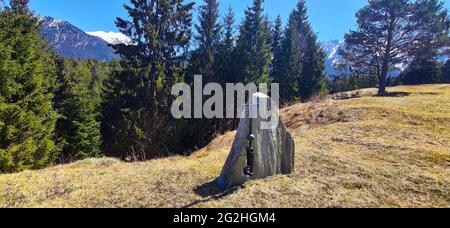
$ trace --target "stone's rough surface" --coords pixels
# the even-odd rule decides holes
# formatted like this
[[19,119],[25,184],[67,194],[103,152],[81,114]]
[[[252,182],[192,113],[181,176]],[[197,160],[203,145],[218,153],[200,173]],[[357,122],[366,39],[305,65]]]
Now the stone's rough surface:
[[[295,147],[293,139],[282,122],[278,114],[278,110],[274,110],[270,119],[265,119],[260,117],[254,118],[248,118],[249,114],[249,107],[255,107],[250,104],[246,106],[246,117],[241,119],[235,139],[230,153],[220,176],[217,180],[217,185],[220,190],[224,191],[234,186],[238,186],[244,184],[247,180],[254,179],[260,179],[279,174],[288,174],[293,172],[294,168],[294,163]],[[254,170],[254,175],[251,177],[246,176],[243,171],[247,164],[247,157],[248,137],[250,133],[250,125],[252,128],[252,132],[255,136],[255,140],[254,145],[255,149]],[[259,94],[253,95],[252,104],[266,105],[271,100],[268,96]],[[268,129],[267,125],[268,121],[273,122]]]

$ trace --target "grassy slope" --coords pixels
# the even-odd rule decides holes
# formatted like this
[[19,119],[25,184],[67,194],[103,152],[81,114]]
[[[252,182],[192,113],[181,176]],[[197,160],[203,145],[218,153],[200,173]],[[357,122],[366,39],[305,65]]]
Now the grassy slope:
[[128,164],[112,159],[92,159],[38,171],[29,171],[18,174],[0,175],[0,207],[213,207],[450,207],[450,85],[427,85],[423,86],[390,88],[389,92],[398,92],[389,97],[365,97],[356,99],[295,105],[283,110],[282,114],[296,141],[296,172],[288,176],[278,176],[262,180],[250,182],[244,187],[227,194],[217,194],[211,181],[219,174],[230,148],[234,133],[229,133],[216,139],[210,146],[199,151],[190,157],[176,157],[141,163]]

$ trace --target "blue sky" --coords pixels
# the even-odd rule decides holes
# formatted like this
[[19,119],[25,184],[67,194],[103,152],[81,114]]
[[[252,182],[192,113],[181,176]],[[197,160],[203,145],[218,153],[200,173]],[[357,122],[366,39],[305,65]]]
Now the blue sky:
[[[85,31],[96,31],[100,30],[107,31],[117,31],[114,21],[117,16],[126,17],[126,12],[121,5],[130,1],[126,0],[31,0],[31,8],[41,15],[50,16],[68,21],[78,27]],[[346,32],[356,25],[355,12],[366,4],[368,0],[307,0],[309,11],[310,21],[315,31],[319,33],[319,39],[323,41],[335,39],[341,40]],[[287,19],[290,13],[297,3],[297,0],[265,0],[265,11],[272,19],[281,14],[283,21]],[[237,21],[240,22],[246,7],[252,3],[252,0],[219,0],[221,5],[221,13],[225,13],[230,4],[233,8],[237,17]],[[450,7],[450,0],[445,0],[447,9]],[[203,2],[200,0],[195,0],[197,3],[196,8]]]

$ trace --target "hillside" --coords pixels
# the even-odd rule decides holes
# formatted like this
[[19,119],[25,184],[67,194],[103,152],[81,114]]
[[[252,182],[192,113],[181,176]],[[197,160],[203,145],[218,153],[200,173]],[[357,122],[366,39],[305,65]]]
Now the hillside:
[[296,142],[296,170],[292,175],[272,177],[264,180],[249,182],[246,186],[224,194],[217,193],[212,182],[219,174],[229,151],[234,136],[234,132],[219,137],[208,146],[189,157],[175,157],[139,163],[126,163],[113,159],[92,159],[36,171],[28,171],[18,174],[0,175],[0,207],[450,207],[450,85],[427,85],[389,88],[390,95],[383,97],[368,96],[360,98],[302,104],[297,104],[282,110],[283,118],[293,134]]

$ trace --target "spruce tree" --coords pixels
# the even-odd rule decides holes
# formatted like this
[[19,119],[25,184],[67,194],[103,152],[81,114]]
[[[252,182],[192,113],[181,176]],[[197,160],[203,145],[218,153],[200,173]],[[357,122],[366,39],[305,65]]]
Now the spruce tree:
[[271,76],[276,84],[277,82],[280,86],[280,97],[283,103],[289,100],[290,89],[290,85],[289,81],[287,77],[287,66],[286,62],[287,60],[283,42],[284,42],[284,36],[285,34],[283,30],[281,17],[279,15],[275,21],[273,30],[272,39],[272,55],[273,55]]
[[274,23],[272,34],[272,52],[273,54],[279,52],[281,52],[282,46],[283,32],[282,30],[283,28],[281,16],[277,16],[277,17]]
[[302,100],[306,100],[314,95],[321,94],[326,94],[327,90],[325,68],[324,57],[325,59],[325,54],[317,40],[317,35],[311,32],[307,37],[306,43],[306,47],[304,55],[304,59],[302,65],[303,66],[300,81],[300,97]]
[[264,15],[263,4],[264,0],[254,0],[252,5],[245,12],[245,18],[240,27],[240,32],[237,43],[237,61],[238,77],[240,82],[244,82],[267,83],[271,81],[269,74],[269,66],[271,62],[271,38],[270,24],[268,18]]
[[284,78],[283,74],[287,74],[287,81],[291,84],[287,90],[287,100],[295,100],[297,99],[306,100],[315,94],[326,92],[326,80],[324,62],[324,54],[318,42],[316,33],[314,33],[308,20],[306,4],[304,0],[300,0],[297,5],[297,7],[291,14],[289,18],[288,26],[285,33],[285,38],[283,42],[283,53],[286,65],[281,67],[280,73]]
[[124,6],[132,20],[117,19],[116,24],[121,32],[131,38],[132,45],[119,44],[112,46],[121,57],[121,71],[116,71],[109,81],[102,112],[102,134],[104,139],[103,150],[106,154],[119,157],[144,160],[167,154],[171,146],[175,144],[171,137],[173,130],[172,117],[170,113],[170,106],[173,99],[170,94],[172,85],[176,82],[181,80],[185,61],[183,49],[187,46],[191,36],[192,14],[193,3],[187,3],[183,0],[171,0],[145,1],[131,0],[131,5]]
[[288,23],[287,27],[285,31],[285,37],[283,41],[283,52],[281,56],[282,60],[278,70],[280,75],[280,81],[285,81],[284,85],[282,84],[283,89],[282,90],[281,96],[284,101],[293,101],[299,99],[299,90],[300,80],[302,69],[302,55],[304,47],[301,45],[305,43],[304,40],[297,31],[298,24],[298,20],[295,18],[293,12],[289,17]]
[[10,7],[0,12],[0,145],[0,172],[13,172],[28,169],[35,169],[42,168],[54,161],[58,154],[58,149],[54,141],[54,135],[56,120],[58,116],[53,107],[52,102],[56,73],[55,56],[49,49],[40,35],[41,28],[36,17],[28,10],[27,1],[11,1]]
[[28,9],[29,1],[30,0],[10,0],[10,7],[13,13],[22,15],[30,13],[29,12],[29,7]]
[[[234,53],[235,51],[235,16],[233,10],[230,5],[227,13],[223,19],[222,26],[224,29],[219,47],[219,51],[216,58],[215,65],[215,71],[219,82],[224,89],[227,83],[236,83],[237,81],[235,63]],[[231,125],[227,122],[230,122],[224,118],[222,122],[222,133],[228,130],[232,130],[237,122],[233,117],[233,124]],[[224,97],[224,105],[226,102],[226,97]],[[226,111],[224,108],[224,116],[226,116]]]
[[235,73],[234,62],[235,61],[233,57],[235,49],[235,29],[234,25],[235,21],[235,16],[233,10],[230,5],[227,13],[223,19],[222,26],[224,29],[220,43],[219,47],[219,51],[217,55],[216,62],[215,70],[218,76],[218,82],[224,85],[227,83],[236,83],[237,81]]
[[95,75],[91,64],[97,65],[93,62],[70,60],[64,60],[59,63],[63,65],[59,78],[60,87],[58,91],[57,102],[61,117],[58,121],[57,128],[58,138],[63,146],[60,158],[58,159],[62,162],[68,162],[89,157],[97,157],[101,156],[100,148],[101,142],[99,115],[98,109],[100,92],[96,84],[99,79]]
[[[219,78],[218,77],[217,72],[214,68],[215,61],[219,48],[221,26],[219,20],[219,4],[217,0],[204,0],[204,5],[200,6],[198,19],[199,23],[195,25],[198,34],[195,37],[195,41],[199,48],[196,50],[198,59],[199,68],[196,74],[203,74],[203,83],[218,82]],[[218,128],[218,120],[198,119],[191,124],[197,130],[191,138],[200,137],[199,141],[208,142],[211,140]],[[203,100],[207,100],[206,96]],[[199,145],[203,147],[203,143]]]
[[199,11],[199,23],[195,25],[198,35],[195,36],[196,43],[199,47],[198,51],[198,55],[200,59],[200,72],[206,79],[206,81],[214,81],[214,74],[213,70],[214,58],[217,54],[219,48],[220,34],[221,30],[221,26],[219,22],[219,2],[216,0],[204,0],[204,5],[200,6]]

